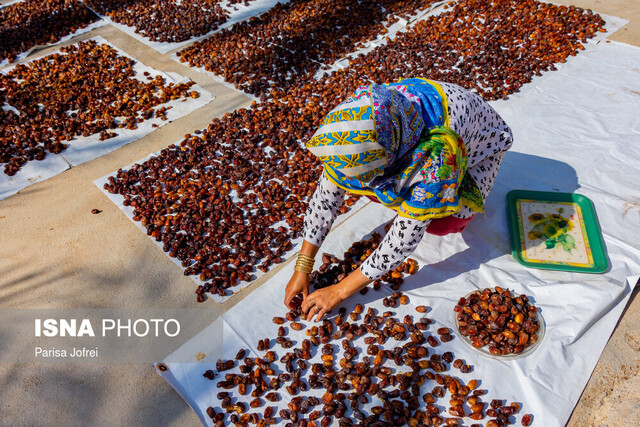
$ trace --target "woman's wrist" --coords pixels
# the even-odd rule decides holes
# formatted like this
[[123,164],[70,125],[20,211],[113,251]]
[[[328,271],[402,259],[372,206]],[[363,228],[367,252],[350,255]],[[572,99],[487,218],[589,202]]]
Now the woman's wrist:
[[299,254],[302,255],[308,256],[314,259],[319,249],[319,246],[317,246],[311,243],[306,240],[303,240]]
[[336,285],[339,296],[344,300],[348,298],[352,295],[368,285],[371,281],[358,268],[352,272],[344,279]]
[[355,292],[350,292],[347,286],[344,285],[343,282],[339,282],[341,283],[336,284],[337,289],[337,293],[340,299],[343,301],[349,298]]
[[317,253],[319,248],[305,240],[304,240],[300,251],[298,254],[294,269],[294,272],[300,272],[310,274],[313,270],[315,262],[315,256]]

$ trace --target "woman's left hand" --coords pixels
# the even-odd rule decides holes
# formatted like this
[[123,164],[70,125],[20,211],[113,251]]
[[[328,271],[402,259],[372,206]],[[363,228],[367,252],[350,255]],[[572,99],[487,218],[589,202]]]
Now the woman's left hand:
[[303,301],[301,307],[303,312],[307,314],[307,320],[313,320],[313,316],[317,315],[315,320],[320,321],[324,315],[326,313],[339,306],[345,298],[343,295],[343,291],[341,285],[337,284],[320,289],[308,295]]

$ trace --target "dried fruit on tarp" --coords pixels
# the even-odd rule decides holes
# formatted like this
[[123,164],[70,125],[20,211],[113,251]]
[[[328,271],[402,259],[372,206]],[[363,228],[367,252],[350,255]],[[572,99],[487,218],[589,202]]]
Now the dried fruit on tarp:
[[92,8],[100,13],[108,16],[115,22],[135,28],[135,32],[155,42],[182,42],[197,36],[201,36],[215,29],[228,20],[229,12],[223,9],[218,2],[205,2],[197,0],[182,0],[178,2],[170,0],[139,0],[135,2],[115,2],[111,0],[87,0],[86,3]]
[[[63,37],[73,33],[79,29],[84,28],[91,23],[101,19],[79,1],[67,0],[26,0],[0,8],[0,35],[2,39],[0,46],[0,62],[7,58],[11,63],[16,59],[18,54],[27,51],[36,45],[43,45],[55,43]],[[57,19],[49,19],[54,15]]]
[[525,349],[537,341],[537,335],[540,325],[536,317],[537,308],[529,302],[529,298],[525,295],[514,295],[511,290],[496,287],[476,291],[466,297],[460,298],[454,310],[457,314],[459,332],[477,348],[487,345],[492,355],[505,355],[521,353]]
[[[100,135],[100,141],[113,136],[106,130],[118,128],[135,128],[138,122],[150,119],[146,113],[169,101],[188,97],[187,91],[194,83],[165,84],[162,77],[144,83],[136,78],[134,69],[135,61],[119,55],[115,48],[89,40],[61,48],[60,52],[16,67],[0,76],[0,104],[8,104],[19,112],[0,110],[0,163],[4,164],[4,173],[14,175],[26,163],[33,160],[43,160],[47,153],[59,154],[67,148],[66,142],[81,136]],[[0,11],[0,38],[4,35],[2,15],[8,10],[3,7]],[[30,7],[37,8],[39,2],[29,0]],[[64,20],[63,16],[59,16],[54,20],[46,19],[48,26],[50,21]],[[0,43],[0,57],[5,43]]]
[[216,369],[218,372],[222,372],[234,368],[235,364],[233,360],[222,361],[224,360],[218,360],[216,363]]
[[303,329],[304,327],[304,325],[300,323],[296,322],[292,322],[290,325],[290,327],[294,330],[298,331]]

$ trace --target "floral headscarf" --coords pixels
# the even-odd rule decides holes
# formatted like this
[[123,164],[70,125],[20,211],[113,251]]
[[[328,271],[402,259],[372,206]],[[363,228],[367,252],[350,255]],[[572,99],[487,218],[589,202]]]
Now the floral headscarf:
[[479,212],[484,208],[473,181],[463,183],[467,169],[467,152],[464,144],[458,135],[450,128],[447,112],[446,97],[437,83],[424,79],[404,79],[399,82],[385,85],[373,85],[360,87],[349,99],[339,105],[325,117],[316,133],[307,143],[307,148],[323,162],[326,176],[340,187],[352,192],[374,196],[384,205],[397,211],[400,216],[423,219],[447,216],[458,211],[462,207],[459,192],[461,185],[473,193],[472,197],[463,197],[462,203]]

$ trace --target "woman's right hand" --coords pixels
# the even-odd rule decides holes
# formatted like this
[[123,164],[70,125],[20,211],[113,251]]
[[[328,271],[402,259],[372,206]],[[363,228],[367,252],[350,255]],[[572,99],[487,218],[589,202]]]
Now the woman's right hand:
[[298,295],[302,293],[302,297],[305,298],[308,294],[309,284],[310,280],[309,278],[309,274],[297,271],[295,271],[292,277],[286,286],[284,304],[290,309],[294,309],[296,305],[299,305],[301,301],[296,304],[294,302],[294,298]]

